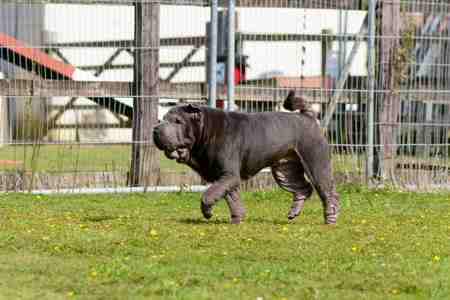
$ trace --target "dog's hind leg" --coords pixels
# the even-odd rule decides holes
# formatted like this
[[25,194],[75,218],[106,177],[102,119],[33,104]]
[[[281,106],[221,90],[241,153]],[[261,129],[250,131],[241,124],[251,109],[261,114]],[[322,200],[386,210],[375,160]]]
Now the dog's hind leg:
[[311,185],[304,176],[304,169],[300,160],[296,155],[291,155],[278,161],[271,168],[274,179],[281,188],[293,194],[293,199],[291,207],[288,213],[288,219],[292,220],[300,214],[304,206],[305,201],[311,196],[313,189]]
[[245,216],[245,209],[242,205],[240,197],[240,189],[236,188],[226,194],[225,199],[230,211],[231,219],[231,223],[234,224],[239,224]]
[[318,193],[324,209],[324,218],[326,224],[335,224],[339,213],[339,196],[336,190],[335,184],[332,173],[331,161],[327,144],[315,145],[314,149],[297,148],[297,153],[305,168],[305,171]]

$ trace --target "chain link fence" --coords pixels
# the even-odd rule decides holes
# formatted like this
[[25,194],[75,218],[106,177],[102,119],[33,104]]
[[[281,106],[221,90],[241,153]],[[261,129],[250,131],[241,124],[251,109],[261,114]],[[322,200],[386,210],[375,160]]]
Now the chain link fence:
[[[217,39],[217,92],[216,107],[227,110],[227,1],[218,1],[217,37],[210,28],[211,10],[209,1],[55,0],[24,0],[20,1],[2,1],[0,7],[0,191],[103,189],[107,191],[149,189],[163,186],[181,188],[205,184],[185,166],[168,160],[152,146],[150,127],[174,105],[188,102],[208,105],[208,85],[211,80],[208,67],[212,65],[210,41]],[[332,155],[337,182],[390,184],[407,189],[437,189],[450,187],[450,138],[449,37],[450,4],[433,1],[340,1],[236,0],[234,35],[234,104],[231,109],[249,112],[282,110],[282,103],[290,89],[305,98],[315,111],[333,148]],[[262,172],[248,184],[248,188],[262,188],[274,185],[269,173]]]

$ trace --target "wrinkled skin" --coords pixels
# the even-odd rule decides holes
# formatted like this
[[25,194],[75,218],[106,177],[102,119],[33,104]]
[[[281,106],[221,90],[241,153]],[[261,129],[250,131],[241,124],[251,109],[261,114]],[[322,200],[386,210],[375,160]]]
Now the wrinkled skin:
[[154,128],[154,141],[159,150],[163,150],[169,159],[176,159],[177,162],[182,163],[187,163],[190,159],[190,152],[196,139],[195,134],[196,124],[200,116],[193,111],[186,109],[185,113],[179,116],[176,114],[167,114],[162,122],[158,126]]
[[292,193],[293,199],[287,218],[293,219],[300,214],[305,202],[311,195],[315,187],[323,204],[325,224],[336,224],[339,208],[339,197],[336,191],[332,173],[328,143],[321,133],[316,119],[307,114],[274,112],[252,113],[227,112],[202,106],[182,105],[171,109],[165,116],[163,121],[154,127],[153,134],[154,143],[169,158],[188,165],[206,181],[211,184],[202,196],[201,210],[205,218],[211,218],[214,204],[224,197],[230,210],[231,222],[236,224],[241,222],[245,215],[245,210],[240,199],[239,187],[242,180],[246,180],[254,176],[263,168],[271,167],[273,176],[280,187]]

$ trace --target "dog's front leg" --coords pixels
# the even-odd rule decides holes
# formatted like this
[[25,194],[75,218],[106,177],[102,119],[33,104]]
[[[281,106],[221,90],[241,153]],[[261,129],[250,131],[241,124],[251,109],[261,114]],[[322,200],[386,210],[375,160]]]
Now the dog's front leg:
[[214,205],[219,199],[224,197],[227,193],[234,190],[239,187],[240,181],[240,177],[232,175],[228,175],[223,177],[211,185],[202,196],[201,206],[201,210],[205,218],[208,219],[212,217],[212,209]]
[[226,201],[230,211],[231,219],[231,223],[234,224],[239,224],[241,221],[245,216],[245,209],[242,204],[241,202],[240,195],[240,189],[238,186],[237,188],[231,191],[226,194]]

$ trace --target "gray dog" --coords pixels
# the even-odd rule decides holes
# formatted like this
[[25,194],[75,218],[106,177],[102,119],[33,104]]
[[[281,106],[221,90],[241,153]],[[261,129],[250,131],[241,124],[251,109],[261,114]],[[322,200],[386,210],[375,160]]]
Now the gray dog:
[[[325,224],[336,224],[339,208],[339,200],[332,175],[329,146],[314,118],[307,114],[275,112],[251,113],[228,112],[203,106],[183,105],[173,108],[166,114],[163,121],[153,129],[153,138],[156,146],[169,158],[188,165],[211,185],[202,196],[201,209],[204,217],[208,219],[212,217],[212,209],[217,200],[224,197],[230,210],[232,223],[240,223],[246,213],[240,201],[240,182],[250,178],[266,167],[271,167],[272,173],[279,186],[293,194],[293,202],[287,217],[292,219],[299,215],[307,198],[312,195],[314,185],[323,203]],[[309,183],[305,177],[305,173],[309,179]]]

